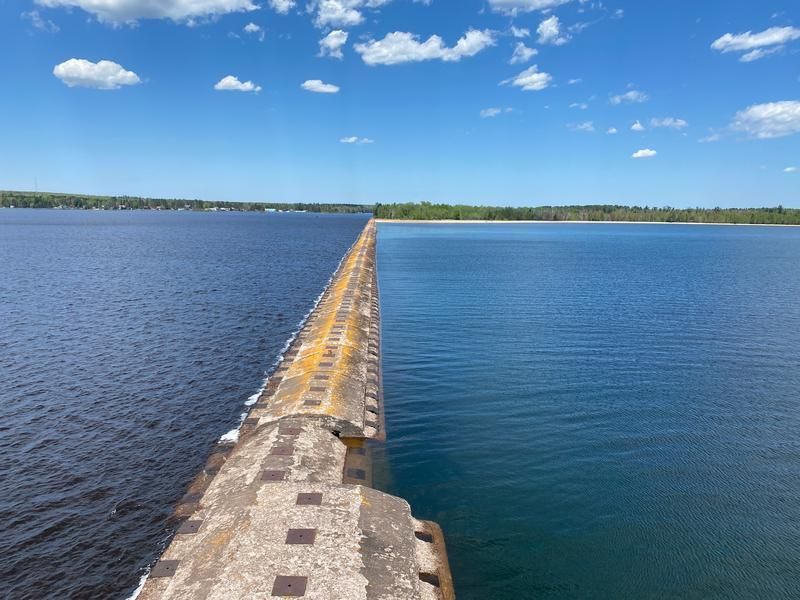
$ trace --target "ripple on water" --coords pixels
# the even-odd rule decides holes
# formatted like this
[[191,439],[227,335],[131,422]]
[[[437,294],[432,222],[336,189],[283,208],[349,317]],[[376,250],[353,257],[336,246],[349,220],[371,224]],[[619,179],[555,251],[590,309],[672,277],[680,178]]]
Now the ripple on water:
[[792,229],[586,225],[421,226],[379,225],[378,262],[382,301],[383,359],[388,439],[380,474],[384,486],[410,501],[416,516],[436,520],[444,527],[456,585],[461,600],[493,598],[757,598],[792,599],[800,597],[800,307],[800,231]]
[[13,210],[0,212],[0,440],[4,460],[0,466],[0,596],[14,598],[98,598],[127,596],[138,584],[143,569],[154,560],[170,535],[170,510],[206,458],[213,442],[237,423],[245,402],[261,384],[266,372],[366,222],[365,216],[160,213],[115,213]]

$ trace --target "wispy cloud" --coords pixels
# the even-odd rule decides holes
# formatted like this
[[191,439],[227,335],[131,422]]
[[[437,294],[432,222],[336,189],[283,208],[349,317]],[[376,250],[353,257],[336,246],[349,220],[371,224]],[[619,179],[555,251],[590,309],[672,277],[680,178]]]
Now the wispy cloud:
[[50,33],[56,33],[61,30],[54,22],[41,16],[38,10],[32,10],[32,11],[20,13],[21,18],[30,21],[31,25],[38,30]]
[[513,54],[509,62],[511,64],[516,64],[527,63],[532,58],[538,54],[537,50],[526,46],[523,42],[518,42],[515,47]]
[[481,118],[493,118],[503,114],[507,114],[513,112],[512,107],[500,108],[493,107],[491,108],[482,109],[479,114]]
[[655,128],[667,128],[679,130],[684,129],[689,125],[685,120],[672,117],[667,117],[665,118],[652,118],[650,121],[650,125]]
[[361,145],[370,144],[374,143],[374,140],[365,137],[351,136],[340,138],[340,143],[350,145]]
[[590,121],[574,124],[568,124],[568,128],[573,131],[587,133],[591,133],[595,131],[594,122]]
[[800,28],[788,27],[773,27],[757,33],[750,31],[738,34],[726,33],[711,44],[711,48],[722,53],[743,52],[739,60],[743,62],[751,62],[780,51],[785,44],[800,38]]
[[648,101],[649,97],[646,93],[636,90],[631,90],[622,94],[610,96],[610,100],[611,104],[616,105],[635,103],[643,103]]

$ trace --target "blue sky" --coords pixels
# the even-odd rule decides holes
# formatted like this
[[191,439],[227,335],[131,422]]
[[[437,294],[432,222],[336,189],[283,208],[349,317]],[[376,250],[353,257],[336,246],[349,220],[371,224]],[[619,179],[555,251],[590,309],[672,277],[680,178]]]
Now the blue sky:
[[517,205],[609,203],[685,206],[800,206],[800,4],[795,0],[648,0],[429,0],[25,0],[0,2],[0,72],[5,83],[0,99],[0,188],[254,201],[390,202],[422,201]]

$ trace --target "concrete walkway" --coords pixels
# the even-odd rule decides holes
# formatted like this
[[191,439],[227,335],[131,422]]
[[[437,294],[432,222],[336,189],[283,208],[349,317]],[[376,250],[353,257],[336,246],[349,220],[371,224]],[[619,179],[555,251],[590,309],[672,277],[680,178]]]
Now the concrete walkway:
[[415,520],[406,501],[370,488],[372,475],[368,440],[384,437],[381,384],[379,303],[375,267],[375,223],[370,221],[338,270],[332,282],[241,428],[239,442],[232,448],[221,446],[192,484],[176,512],[184,521],[140,591],[139,600],[201,598],[226,600],[284,597],[300,597],[317,600],[452,600],[454,596],[442,532],[434,523]]

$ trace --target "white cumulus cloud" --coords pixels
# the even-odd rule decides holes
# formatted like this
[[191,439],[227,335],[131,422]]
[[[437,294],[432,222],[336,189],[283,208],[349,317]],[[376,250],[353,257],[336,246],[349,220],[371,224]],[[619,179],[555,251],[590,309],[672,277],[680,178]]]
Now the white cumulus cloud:
[[533,65],[512,78],[502,81],[500,85],[510,85],[521,88],[524,91],[540,91],[546,89],[550,84],[552,80],[552,76],[548,73],[538,71],[538,65]]
[[688,124],[685,120],[671,117],[667,117],[665,118],[652,118],[650,121],[650,125],[655,128],[669,128],[679,130],[686,128]]
[[569,36],[561,31],[561,24],[557,16],[553,15],[542,21],[537,28],[538,40],[538,44],[563,45],[569,41]]
[[214,89],[220,91],[259,92],[262,88],[251,81],[246,81],[242,82],[235,76],[229,75],[224,77],[214,85]]
[[108,90],[116,89],[126,85],[135,85],[142,82],[136,73],[125,69],[118,63],[106,60],[101,60],[95,63],[85,59],[72,58],[55,66],[53,70],[54,75],[69,87],[84,87]]
[[131,24],[143,19],[170,19],[177,22],[193,23],[198,19],[206,19],[225,14],[257,10],[258,6],[251,0],[35,0],[39,5],[49,7],[79,8],[93,15],[101,22],[113,24]]
[[643,159],[655,157],[658,153],[654,150],[650,149],[640,149],[632,154],[632,158],[637,159]]
[[308,80],[302,83],[301,86],[305,90],[316,93],[334,94],[340,92],[340,87],[336,85],[328,83],[316,79],[314,80]]
[[333,30],[324,37],[319,42],[320,49],[319,56],[323,57],[327,56],[332,58],[343,59],[342,47],[346,44],[348,37],[348,33],[341,30]]
[[510,64],[515,64],[526,63],[533,57],[538,54],[537,50],[526,46],[523,42],[518,42],[515,47],[515,49],[510,60]]
[[492,32],[472,29],[466,32],[453,47],[447,47],[441,37],[437,35],[433,35],[423,42],[414,34],[406,32],[396,32],[390,33],[380,40],[370,40],[365,43],[355,44],[354,48],[361,56],[363,61],[369,65],[393,65],[411,62],[418,62],[430,60],[441,60],[447,62],[456,62],[465,57],[470,57],[495,44]]
[[618,130],[614,127],[610,127],[607,131],[606,133],[610,135],[613,135],[618,133]]
[[489,0],[489,4],[494,11],[506,14],[513,15],[520,13],[551,9],[571,2],[573,0]]
[[611,104],[616,105],[627,103],[642,103],[647,101],[649,97],[646,93],[635,90],[630,90],[628,92],[610,97]]
[[800,28],[788,27],[773,27],[757,33],[750,31],[738,34],[726,33],[712,43],[711,48],[723,53],[736,52],[743,52],[740,61],[745,62],[751,62],[781,50],[786,43],[800,39]]
[[789,167],[786,167],[784,170],[785,173],[794,173],[798,171],[798,168],[793,166]]
[[776,102],[753,105],[737,113],[731,125],[732,129],[746,134],[752,138],[765,139],[777,138],[800,133],[800,101],[780,101]]
[[640,132],[645,131],[645,127],[643,126],[639,120],[638,120],[631,126],[631,130],[636,132]]

